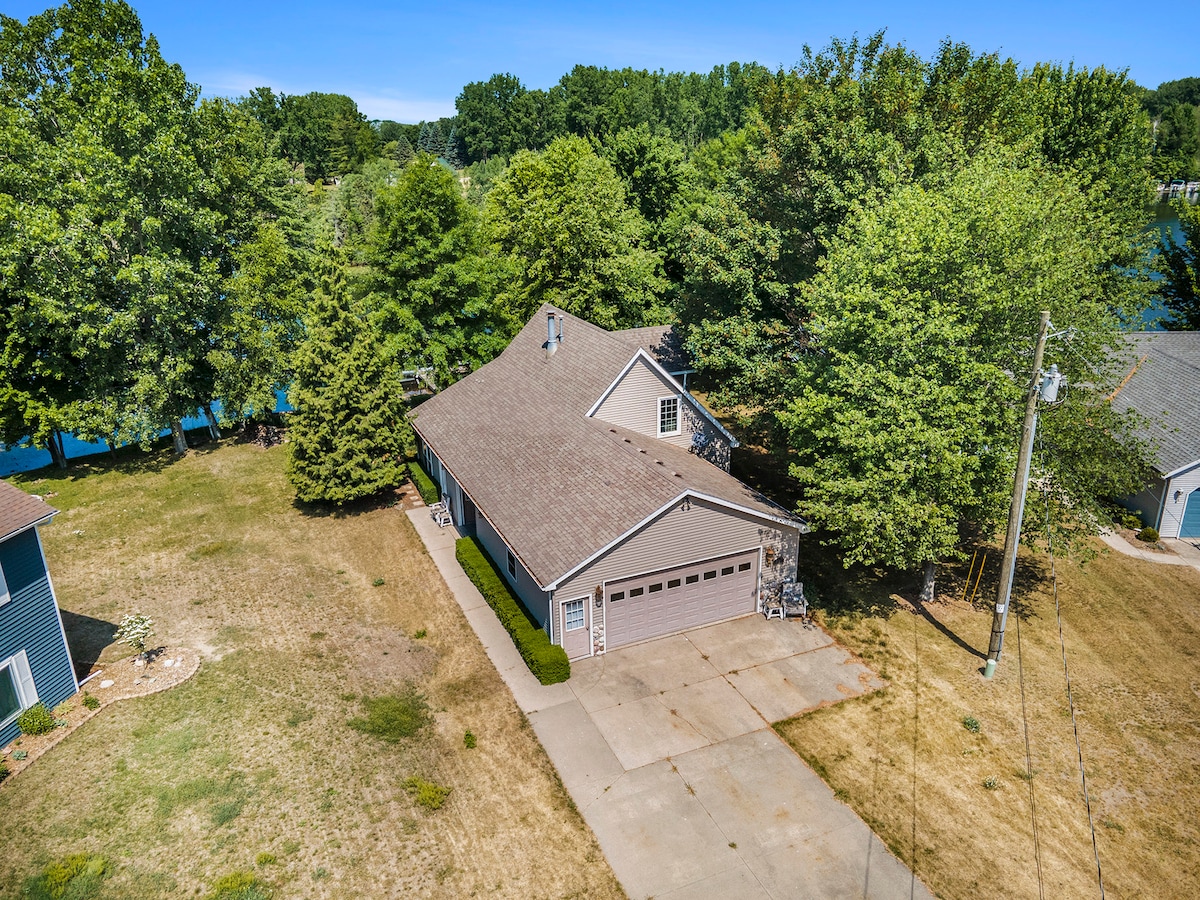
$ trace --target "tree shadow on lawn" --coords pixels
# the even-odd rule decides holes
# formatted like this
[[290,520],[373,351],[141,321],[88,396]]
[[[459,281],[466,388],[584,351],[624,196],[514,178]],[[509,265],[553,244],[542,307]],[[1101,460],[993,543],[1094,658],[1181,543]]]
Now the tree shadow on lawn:
[[[920,602],[923,573],[857,565],[846,568],[836,550],[822,546],[812,536],[802,539],[800,578],[804,581],[811,606],[838,617],[875,617],[887,619],[900,610],[909,608],[960,649],[981,660],[986,659],[986,643],[980,648],[967,641],[938,618],[928,604]],[[982,578],[975,570],[968,585],[966,580],[969,561],[940,565],[938,574],[940,594],[956,599],[975,593],[970,604],[978,611],[994,609],[1001,562],[999,548],[989,547],[989,556],[984,564]],[[1040,618],[1030,601],[1030,593],[1044,588],[1049,580],[1049,567],[1043,559],[1019,555],[1009,611],[1023,622]]]
[[[27,484],[33,481],[54,482],[69,481],[95,474],[114,472],[128,476],[159,474],[182,458],[173,451],[172,439],[168,436],[155,439],[146,450],[137,444],[121,446],[109,451],[68,458],[66,469],[61,469],[52,464],[18,475]],[[206,428],[187,430],[186,435],[190,453],[204,455],[218,450],[226,440],[213,441]]]
[[64,609],[60,609],[65,632],[77,678],[83,679],[93,670],[104,650],[113,643],[113,637],[117,629],[117,624],[108,621],[77,613]]

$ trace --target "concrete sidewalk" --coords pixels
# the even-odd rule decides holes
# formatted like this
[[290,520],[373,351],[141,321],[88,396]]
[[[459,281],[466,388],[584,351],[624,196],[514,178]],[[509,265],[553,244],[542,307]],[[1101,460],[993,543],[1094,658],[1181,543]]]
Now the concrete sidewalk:
[[1200,547],[1188,540],[1168,538],[1162,540],[1162,544],[1172,550],[1172,554],[1157,553],[1132,544],[1120,535],[1108,530],[1100,532],[1100,538],[1108,547],[1121,554],[1156,564],[1165,565],[1182,565],[1200,569]]
[[407,512],[447,583],[543,745],[630,898],[659,900],[823,898],[932,898],[925,887],[768,726],[772,722],[882,686],[877,677],[819,629],[751,616],[614,651],[572,664],[572,678],[565,684],[542,686],[527,670],[508,635],[454,559],[455,530],[437,528],[424,508]]

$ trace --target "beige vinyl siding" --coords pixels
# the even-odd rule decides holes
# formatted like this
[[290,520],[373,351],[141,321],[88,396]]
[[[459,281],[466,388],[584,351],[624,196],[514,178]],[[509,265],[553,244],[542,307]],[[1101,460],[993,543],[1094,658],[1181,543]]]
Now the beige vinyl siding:
[[771,566],[763,565],[762,572],[764,583],[795,577],[798,557],[798,530],[704,501],[692,499],[688,511],[679,503],[583,569],[558,587],[557,595],[562,597],[587,595],[607,581],[688,564],[704,559],[746,551],[760,546],[774,548],[776,558]]
[[[1192,492],[1200,488],[1200,462],[1192,468],[1169,480],[1166,486],[1166,494],[1162,509],[1161,521],[1158,529],[1161,537],[1168,538],[1178,537],[1187,501]],[[1175,493],[1179,491],[1179,500],[1175,499]],[[1199,502],[1196,498],[1192,503]]]
[[680,384],[670,377],[664,377],[656,371],[642,358],[638,358],[630,369],[610,393],[594,414],[594,418],[654,437],[659,437],[659,399],[671,396],[679,397],[680,430],[678,434],[663,436],[663,440],[688,450],[693,446],[694,434],[703,433],[708,442],[728,443],[726,437],[692,406],[696,401],[684,392]]

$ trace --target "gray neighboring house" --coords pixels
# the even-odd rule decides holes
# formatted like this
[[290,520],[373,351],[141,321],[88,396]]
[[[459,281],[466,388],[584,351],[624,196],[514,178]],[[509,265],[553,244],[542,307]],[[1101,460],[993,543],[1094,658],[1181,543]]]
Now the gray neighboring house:
[[1153,421],[1139,435],[1156,442],[1155,479],[1146,489],[1122,503],[1138,513],[1144,524],[1155,527],[1164,538],[1200,538],[1200,332],[1136,332],[1127,337],[1131,352],[1130,369],[1112,398],[1113,406],[1120,410],[1132,409]]
[[478,537],[532,615],[572,659],[758,611],[763,587],[796,578],[802,521],[728,474],[730,449],[737,441],[676,379],[689,370],[676,337],[666,328],[610,332],[544,305],[499,357],[414,409],[411,415],[423,462],[439,487],[458,529]]

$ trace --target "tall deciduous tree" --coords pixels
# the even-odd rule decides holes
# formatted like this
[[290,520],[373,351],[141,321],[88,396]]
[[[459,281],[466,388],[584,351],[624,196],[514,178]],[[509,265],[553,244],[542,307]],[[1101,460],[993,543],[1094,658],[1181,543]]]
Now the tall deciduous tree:
[[1112,358],[1121,323],[1145,307],[1137,281],[1108,279],[1102,269],[1111,249],[1099,245],[1087,222],[1087,203],[1068,180],[990,154],[982,156],[942,188],[905,187],[879,206],[857,210],[838,235],[806,293],[808,349],[800,355],[775,412],[798,459],[792,470],[805,489],[800,508],[843,553],[845,561],[926,569],[926,590],[932,594],[933,562],[955,554],[964,526],[990,532],[1002,519],[1011,487],[1029,359],[1040,308],[1049,309],[1056,329],[1072,329],[1072,353],[1052,352],[1051,357],[1075,382],[1063,408],[1042,415],[1045,452],[1037,460],[1039,482],[1051,493],[1057,527],[1091,527],[1102,514],[1096,498],[1137,491],[1145,466],[1141,448],[1104,400],[1105,375],[1078,366],[1079,360]]
[[324,288],[313,301],[307,322],[307,333],[297,353],[294,380],[288,399],[295,409],[289,431],[289,456],[287,475],[302,502],[341,504],[377,494],[402,482],[405,477],[406,406],[395,365],[386,359],[375,333],[359,307],[348,296],[341,268],[329,273]]
[[512,333],[511,324],[495,304],[497,269],[482,259],[479,214],[463,197],[457,179],[429,155],[420,155],[402,171],[394,184],[379,191],[376,206],[376,225],[371,234],[368,256],[373,268],[369,303],[389,354],[407,366],[433,366],[442,384],[455,378],[461,368],[474,369],[500,353]]
[[1180,199],[1173,205],[1180,218],[1183,241],[1177,241],[1170,233],[1162,237],[1155,266],[1162,278],[1154,288],[1172,314],[1164,324],[1169,328],[1180,330],[1200,330],[1200,207]]
[[0,351],[3,355],[5,423],[24,432],[4,435],[10,441],[27,435],[55,446],[54,431],[62,429],[93,437],[146,440],[170,423],[179,449],[186,449],[179,420],[214,398],[221,365],[230,377],[245,356],[231,350],[232,321],[239,313],[228,283],[249,256],[260,222],[287,220],[286,172],[267,156],[262,129],[243,111],[223,101],[198,103],[198,90],[178,67],[163,60],[154,37],[143,38],[139,20],[128,4],[106,0],[81,0],[21,22],[5,17],[0,35],[0,193],[1,269]]
[[658,297],[665,287],[659,255],[647,247],[648,227],[644,218],[627,204],[625,188],[609,164],[596,155],[588,141],[572,137],[555,140],[542,154],[525,151],[513,157],[506,172],[487,195],[486,216],[494,251],[511,264],[513,274],[506,288],[506,301],[517,320],[524,321],[545,301],[604,327],[628,327],[664,321],[668,314]]

